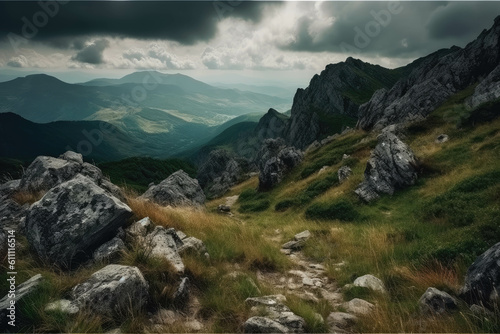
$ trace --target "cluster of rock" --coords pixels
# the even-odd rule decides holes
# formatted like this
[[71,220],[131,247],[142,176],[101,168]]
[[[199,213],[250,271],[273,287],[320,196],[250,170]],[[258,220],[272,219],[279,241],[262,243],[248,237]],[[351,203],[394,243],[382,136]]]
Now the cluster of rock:
[[276,185],[281,182],[285,174],[302,161],[304,155],[302,151],[296,149],[296,148],[287,146],[284,140],[280,138],[276,139],[269,139],[265,140],[263,145],[257,156],[256,161],[258,162],[259,174],[259,190],[267,190],[272,188]]
[[365,179],[354,192],[362,199],[367,202],[375,200],[382,194],[388,194],[392,195],[396,189],[403,188],[414,184],[417,178],[418,166],[417,160],[411,149],[392,132],[388,131],[384,131],[378,138],[378,144],[372,152],[364,173]]
[[211,151],[207,159],[200,165],[197,177],[201,187],[203,188],[208,198],[217,198],[223,195],[235,184],[245,179],[247,174],[246,173],[249,169],[249,163],[244,159],[239,159],[235,157],[226,150],[221,149]]
[[206,198],[202,189],[197,180],[192,178],[182,170],[179,170],[172,174],[157,185],[152,184],[140,198],[152,201],[163,206],[202,206],[205,202]]
[[243,326],[245,333],[304,333],[305,320],[294,313],[283,303],[286,302],[286,297],[282,295],[271,295],[267,296],[251,298],[247,298],[245,302],[247,305],[251,307],[251,312],[255,314],[260,314],[265,313],[265,316],[261,316],[257,315],[253,316],[246,321]]
[[396,83],[390,90],[384,89],[378,90],[372,97],[370,101],[362,105],[359,109],[359,115],[358,127],[366,130],[374,128],[379,130],[390,124],[406,122],[425,118],[428,114],[454,94],[477,82],[484,81],[478,85],[471,102],[472,107],[499,97],[498,70],[498,65],[500,61],[500,47],[499,43],[500,29],[500,17],[496,17],[493,27],[483,31],[478,38],[463,48],[454,47],[447,52],[437,52],[423,59],[419,59],[419,62],[410,74]]

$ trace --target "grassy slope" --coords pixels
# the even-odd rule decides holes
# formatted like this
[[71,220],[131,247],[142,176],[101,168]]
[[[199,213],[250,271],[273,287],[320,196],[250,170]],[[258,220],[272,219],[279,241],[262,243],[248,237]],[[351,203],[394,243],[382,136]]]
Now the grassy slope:
[[[357,290],[346,292],[346,298],[362,297],[379,305],[372,315],[361,318],[355,330],[366,332],[499,332],[498,317],[473,317],[464,304],[460,305],[460,312],[440,318],[420,317],[416,311],[418,298],[431,285],[455,294],[462,283],[465,270],[479,253],[500,240],[498,217],[500,148],[500,119],[456,129],[457,115],[464,112],[460,102],[471,91],[467,91],[451,100],[432,114],[426,122],[411,126],[405,139],[423,163],[423,171],[416,185],[368,205],[361,203],[352,192],[362,179],[365,165],[376,139],[373,135],[362,132],[352,132],[312,153],[275,189],[267,193],[255,193],[258,181],[255,177],[234,187],[228,195],[243,194],[241,199],[233,208],[235,218],[216,214],[216,207],[224,201],[220,199],[207,203],[207,211],[163,208],[130,197],[128,201],[137,219],[148,216],[158,224],[179,229],[204,241],[211,259],[189,255],[183,257],[191,283],[191,290],[200,302],[200,315],[203,319],[206,332],[238,332],[251,311],[243,304],[246,297],[276,293],[274,289],[264,286],[256,280],[256,270],[286,273],[292,265],[287,257],[279,252],[280,242],[275,241],[277,230],[285,240],[308,228],[314,235],[303,251],[308,257],[327,266],[329,276],[341,285],[352,282],[353,277],[371,273],[383,279],[391,294],[386,297]],[[27,247],[20,247],[18,254],[19,282],[41,272],[48,280],[31,304],[19,308],[19,318],[29,331],[98,332],[113,329],[121,323],[115,320],[98,318],[83,312],[74,317],[44,312],[46,302],[67,296],[72,286],[84,280],[105,264],[96,264],[68,273],[62,273],[38,261]],[[141,246],[125,251],[119,263],[139,266],[151,286],[152,301],[143,313],[129,315],[121,327],[124,332],[158,331],[148,321],[147,311],[153,312],[158,307],[172,307],[171,292],[175,280],[165,264],[146,257]],[[324,304],[312,304],[289,297],[288,306],[310,321],[316,311],[326,318],[332,309]],[[354,170],[351,178],[340,186],[335,180],[337,168],[346,163]],[[438,145],[433,141],[440,133],[448,133],[451,141]],[[161,332],[182,332],[187,330],[176,325],[164,325]],[[325,326],[311,326],[305,329],[310,332],[325,331]],[[348,160],[340,160],[344,152],[352,155]],[[0,276],[0,289],[4,290],[6,281]],[[332,166],[320,174],[316,172],[325,165]],[[229,275],[235,271],[241,272],[240,276]],[[258,290],[248,280],[256,281]],[[344,260],[345,266],[335,266]]]

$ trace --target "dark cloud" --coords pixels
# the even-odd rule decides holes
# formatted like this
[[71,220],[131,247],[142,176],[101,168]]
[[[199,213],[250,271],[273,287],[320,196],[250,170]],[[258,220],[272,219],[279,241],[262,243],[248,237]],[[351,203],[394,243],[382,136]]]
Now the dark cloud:
[[208,40],[214,37],[217,31],[217,23],[226,17],[231,16],[254,22],[259,21],[267,7],[280,5],[276,2],[246,1],[72,1],[65,4],[54,5],[56,1],[41,1],[40,3],[51,3],[51,7],[46,6],[44,15],[42,8],[38,2],[25,1],[17,2],[8,2],[0,1],[0,36],[12,32],[22,36],[22,29],[25,24],[22,17],[35,24],[34,28],[38,30],[33,39],[40,40],[54,40],[55,45],[68,48],[73,47],[67,38],[78,36],[92,36],[101,35],[129,37],[143,39],[167,39],[189,45],[204,40]]
[[109,46],[109,42],[105,39],[101,39],[96,41],[86,46],[73,57],[72,56],[72,60],[78,61],[83,63],[96,64],[100,64],[104,63],[103,52],[105,48]]
[[297,21],[294,40],[279,47],[284,50],[318,52],[343,52],[349,55],[357,53],[361,54],[390,57],[408,57],[422,55],[453,44],[464,45],[480,33],[482,29],[490,27],[493,23],[493,19],[500,14],[500,2],[428,2],[420,1],[412,2],[400,1],[379,2],[372,1],[362,2],[354,1],[338,2],[328,1],[321,4],[321,16],[331,18],[331,25],[322,29],[317,30],[318,16],[311,10],[305,12],[302,18]]

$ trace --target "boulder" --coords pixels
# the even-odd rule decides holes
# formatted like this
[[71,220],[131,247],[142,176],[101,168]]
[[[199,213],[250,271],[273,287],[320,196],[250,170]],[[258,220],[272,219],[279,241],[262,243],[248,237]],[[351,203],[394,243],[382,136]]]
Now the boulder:
[[310,238],[311,234],[308,230],[299,233],[294,236],[294,239],[282,245],[282,249],[298,250],[302,248],[305,244],[306,241]]
[[45,308],[45,312],[57,312],[69,314],[75,314],[79,312],[79,307],[75,305],[72,301],[64,299],[63,299],[47,304]]
[[166,228],[160,226],[156,226],[154,230],[146,238],[146,244],[151,244],[151,255],[157,257],[164,259],[171,264],[174,270],[179,274],[183,274],[185,269],[184,265],[178,251],[176,240],[173,236],[172,233],[168,233]]
[[197,180],[192,178],[182,170],[179,170],[157,185],[151,186],[141,197],[152,201],[160,205],[165,206],[169,205],[174,206],[202,206],[205,202],[205,196]]
[[[8,328],[13,328],[7,324],[10,321],[16,319],[16,310],[19,311],[19,307],[22,302],[29,302],[30,296],[34,294],[40,286],[43,281],[43,278],[41,274],[37,274],[26,281],[22,283],[15,287],[15,280],[13,285],[8,281],[10,285],[9,291],[15,291],[15,295],[11,299],[8,292],[0,301],[0,330]],[[16,307],[13,311],[8,309],[11,305],[11,301],[15,302]]]
[[387,291],[383,282],[378,278],[372,275],[368,274],[363,276],[356,278],[354,282],[353,283],[354,286],[363,287],[370,289],[374,291],[382,293],[386,293]]
[[200,240],[194,237],[187,237],[181,240],[183,244],[178,248],[178,253],[182,255],[183,254],[187,253],[192,252],[196,254],[203,254],[207,252],[206,246],[204,245],[203,241]]
[[500,242],[499,242],[480,255],[468,269],[465,279],[465,283],[460,293],[460,297],[467,301],[470,304],[478,304],[490,307],[499,302],[500,280]]
[[342,304],[344,308],[345,308],[347,312],[356,314],[361,315],[366,315],[372,312],[374,305],[364,300],[358,298],[354,298],[348,302]]
[[139,269],[135,267],[111,264],[94,273],[88,280],[74,287],[71,292],[74,303],[81,309],[86,309],[98,315],[123,318],[129,316],[131,312],[140,310],[145,306],[149,299],[148,290],[148,284]]
[[117,259],[126,248],[124,242],[120,238],[116,237],[111,240],[103,244],[95,250],[93,255],[94,261],[98,262],[103,261],[111,261]]
[[134,223],[126,229],[126,233],[132,237],[135,238],[146,237],[146,236],[154,227],[149,217],[146,217]]
[[124,225],[132,214],[131,209],[125,204],[99,187],[91,180],[82,175],[77,175],[72,179],[57,186],[48,191],[42,199],[32,205],[26,217],[26,235],[30,244],[36,251],[40,257],[50,262],[65,267],[89,258],[98,247],[115,236],[119,228]]
[[352,173],[352,171],[350,167],[346,166],[341,166],[338,171],[338,175],[339,183],[342,183],[347,180]]
[[83,158],[82,154],[71,151],[68,151],[63,154],[59,156],[59,159],[64,159],[62,160],[77,162],[75,163],[83,164]]
[[347,329],[351,327],[355,324],[357,320],[356,316],[348,313],[340,312],[333,312],[328,315],[327,321],[328,325],[333,329],[338,328],[343,330]]
[[267,190],[272,188],[280,182],[286,173],[301,162],[303,158],[303,153],[293,147],[287,147],[283,139],[280,138],[276,139],[269,139],[265,140],[263,145],[257,156],[256,160],[259,168],[259,190]]
[[396,189],[407,187],[414,184],[417,178],[418,163],[416,158],[411,149],[394,134],[390,132],[384,132],[379,137],[378,144],[372,152],[370,159],[368,160],[365,172],[365,179],[358,187],[355,192],[360,198],[367,202],[373,201],[379,197],[379,194],[388,194],[392,195]]
[[429,287],[419,300],[419,307],[422,313],[427,314],[432,314],[436,315],[443,314],[449,312],[458,308],[457,301],[451,296],[447,293],[432,287]]

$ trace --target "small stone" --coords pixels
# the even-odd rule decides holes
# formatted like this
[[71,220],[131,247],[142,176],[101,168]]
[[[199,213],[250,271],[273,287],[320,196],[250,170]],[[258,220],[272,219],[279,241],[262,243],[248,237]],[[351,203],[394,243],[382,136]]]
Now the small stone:
[[435,142],[440,144],[448,141],[449,140],[449,136],[445,134],[441,134],[436,138]]
[[438,314],[442,314],[457,309],[458,307],[457,301],[451,296],[447,293],[432,287],[430,287],[421,297],[419,301],[419,306],[422,313]]
[[193,331],[200,331],[203,329],[203,325],[198,321],[196,320],[192,320],[190,321],[189,321],[184,324],[186,328],[187,328]]
[[370,313],[373,309],[374,305],[364,300],[357,298],[355,298],[350,301],[343,304],[344,307],[348,312],[362,315],[366,315]]

